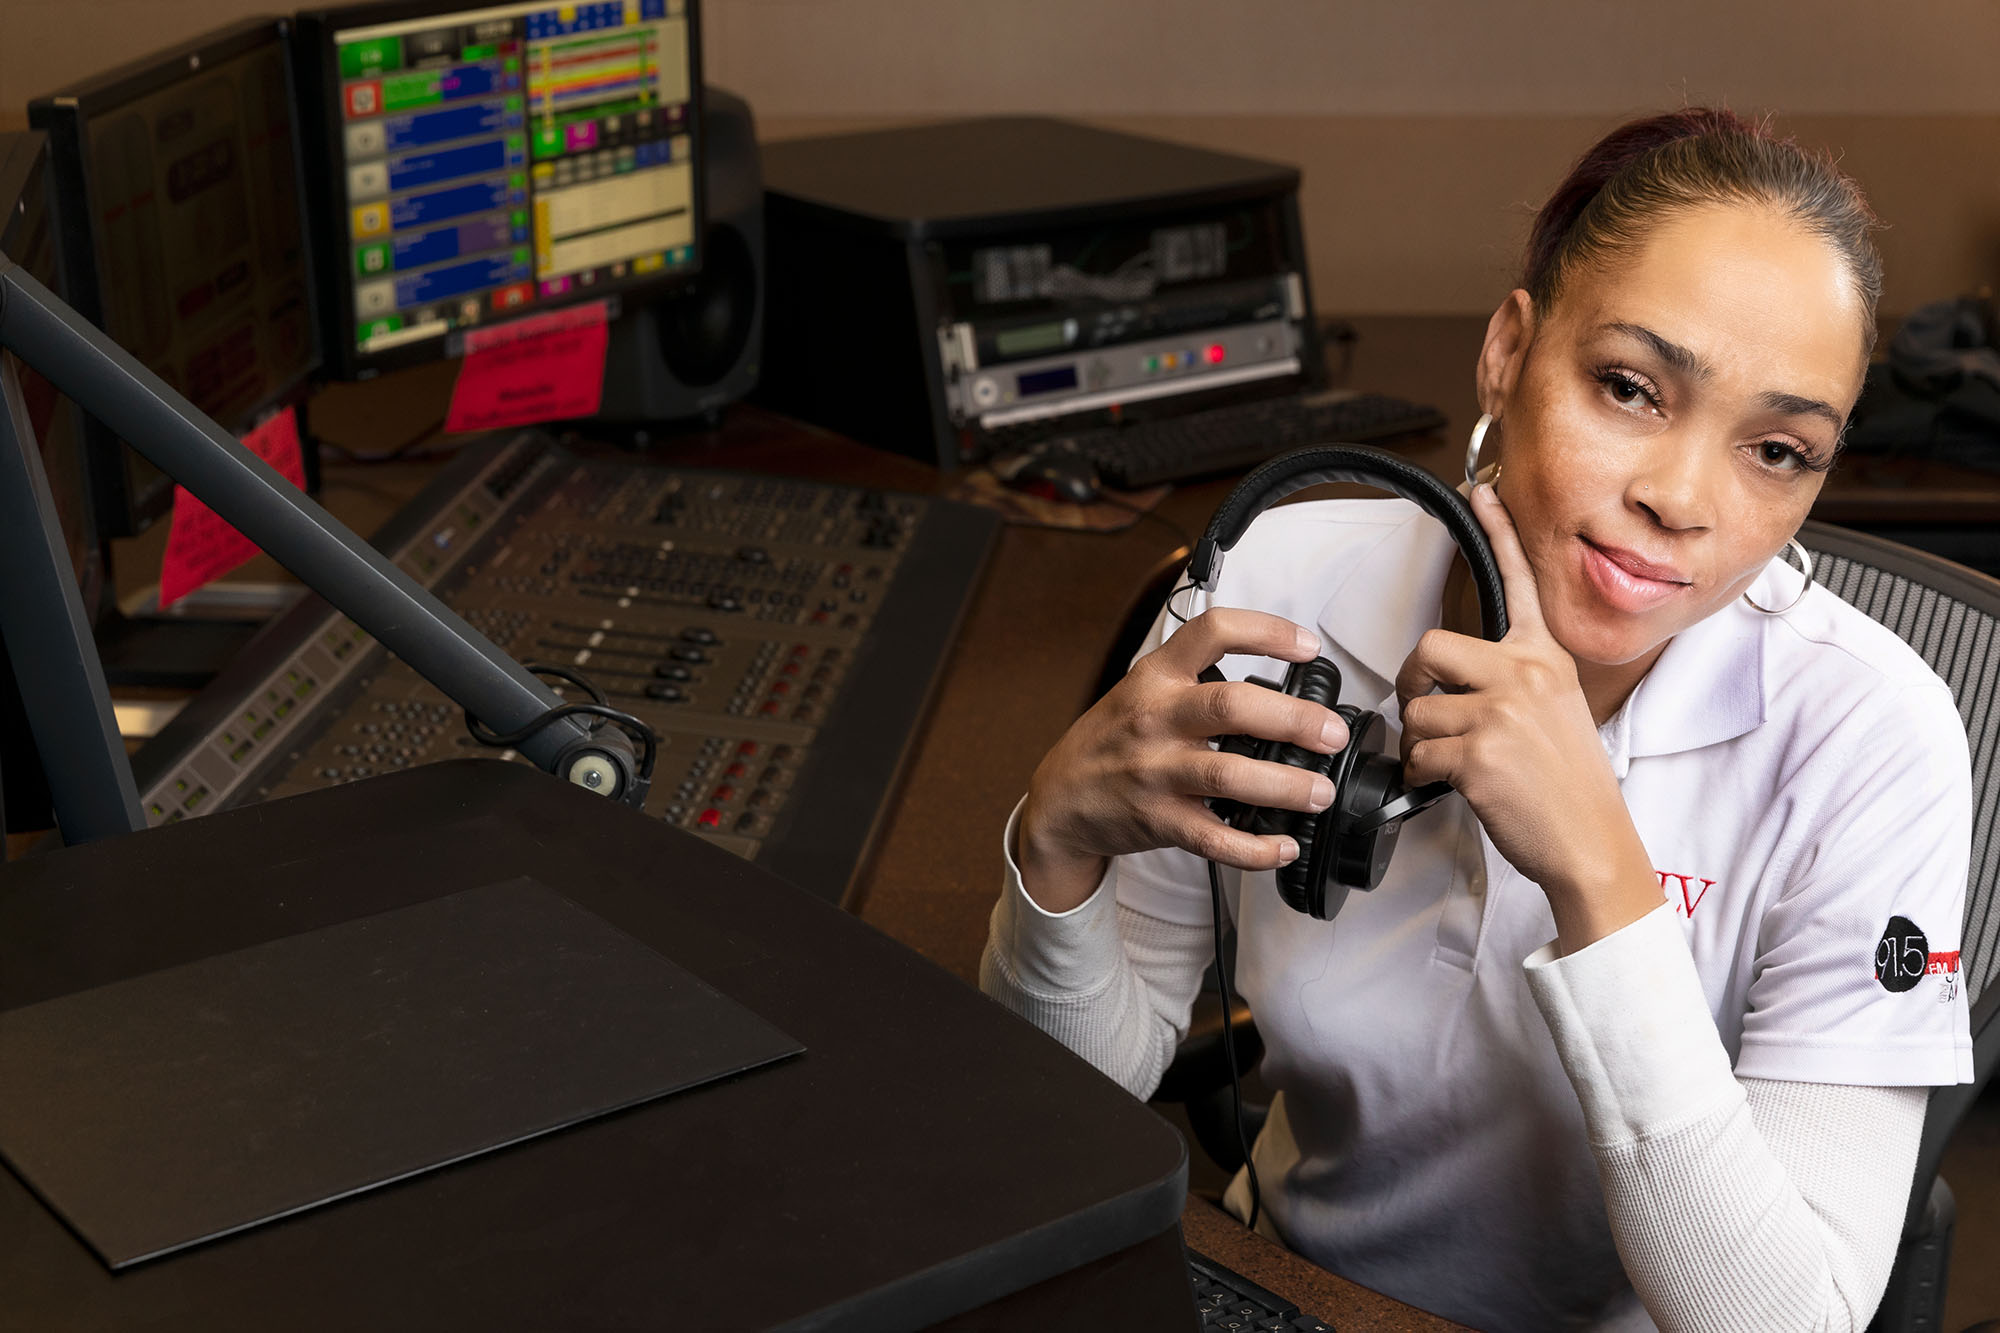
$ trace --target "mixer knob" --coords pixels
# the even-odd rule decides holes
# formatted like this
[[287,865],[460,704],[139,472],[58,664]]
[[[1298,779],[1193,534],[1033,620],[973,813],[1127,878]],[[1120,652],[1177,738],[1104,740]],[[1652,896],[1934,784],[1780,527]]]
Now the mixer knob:
[[653,674],[660,679],[672,681],[685,682],[691,679],[691,673],[686,666],[669,663],[657,663],[653,669]]
[[717,592],[710,595],[707,604],[710,609],[727,612],[741,611],[743,605],[735,597],[723,592]]
[[768,562],[769,554],[764,548],[752,545],[747,545],[737,549],[736,555],[738,559],[753,564],[763,564]]
[[711,645],[717,642],[717,636],[712,630],[705,627],[688,627],[681,631],[679,637],[684,642],[702,645]]
[[701,648],[692,646],[676,646],[671,649],[669,654],[672,659],[679,662],[699,664],[709,661],[707,654]]
[[680,701],[685,697],[684,693],[675,685],[659,681],[648,683],[644,688],[644,693],[648,698],[669,702]]

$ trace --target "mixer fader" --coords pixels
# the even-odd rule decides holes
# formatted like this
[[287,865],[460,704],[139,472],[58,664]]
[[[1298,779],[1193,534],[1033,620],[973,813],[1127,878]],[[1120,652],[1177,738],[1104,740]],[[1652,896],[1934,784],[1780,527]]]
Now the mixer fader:
[[[646,810],[838,900],[848,889],[997,529],[991,514],[938,500],[788,479],[576,458],[537,432],[469,450],[376,544],[515,659],[574,669],[658,732],[663,744]],[[147,814],[154,824],[447,758],[497,755],[468,736],[461,709],[329,606],[310,598],[202,695],[139,758]]]

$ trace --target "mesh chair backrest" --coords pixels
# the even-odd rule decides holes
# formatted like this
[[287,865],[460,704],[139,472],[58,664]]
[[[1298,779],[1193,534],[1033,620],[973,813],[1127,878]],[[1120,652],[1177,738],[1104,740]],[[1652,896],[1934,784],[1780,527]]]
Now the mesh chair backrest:
[[[1814,555],[1814,579],[1897,634],[1912,646],[1950,687],[1967,732],[1971,754],[1974,820],[1961,965],[1968,1001],[1975,1006],[1975,1028],[1979,1026],[1978,1003],[2000,965],[2000,823],[1995,810],[2000,804],[2000,702],[2000,586],[1937,557],[1809,524],[1803,540]],[[1899,573],[1868,563],[1864,542],[1891,549]],[[1821,540],[1836,549],[1821,550]]]

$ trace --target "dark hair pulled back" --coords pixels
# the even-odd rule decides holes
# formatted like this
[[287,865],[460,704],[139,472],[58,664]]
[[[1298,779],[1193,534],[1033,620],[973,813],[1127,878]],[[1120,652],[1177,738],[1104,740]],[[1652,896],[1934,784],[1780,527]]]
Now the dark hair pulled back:
[[1727,109],[1693,107],[1629,122],[1607,135],[1582,156],[1539,211],[1530,236],[1522,284],[1540,312],[1548,310],[1577,271],[1638,247],[1653,225],[1675,213],[1709,204],[1748,203],[1774,208],[1830,243],[1841,257],[1864,304],[1864,344],[1872,348],[1883,273],[1872,234],[1880,225],[1857,185],[1825,153],[1772,134],[1765,122],[1750,123]]

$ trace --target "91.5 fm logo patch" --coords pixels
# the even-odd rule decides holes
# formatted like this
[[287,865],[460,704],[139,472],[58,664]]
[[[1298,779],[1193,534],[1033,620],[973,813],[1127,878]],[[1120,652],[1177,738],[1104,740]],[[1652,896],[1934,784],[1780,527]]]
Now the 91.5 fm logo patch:
[[1955,997],[1958,991],[1960,951],[1930,952],[1926,935],[1913,921],[1901,916],[1892,916],[1875,950],[1874,977],[1889,993],[1910,992],[1925,975],[1941,976],[1940,1001],[1947,1002]]

